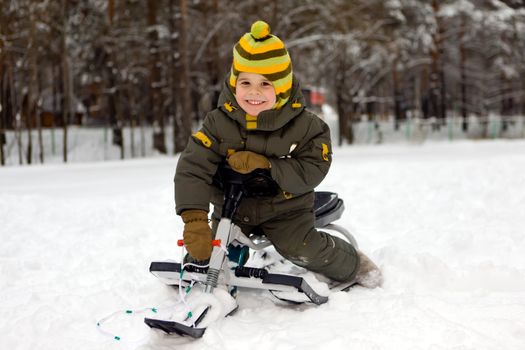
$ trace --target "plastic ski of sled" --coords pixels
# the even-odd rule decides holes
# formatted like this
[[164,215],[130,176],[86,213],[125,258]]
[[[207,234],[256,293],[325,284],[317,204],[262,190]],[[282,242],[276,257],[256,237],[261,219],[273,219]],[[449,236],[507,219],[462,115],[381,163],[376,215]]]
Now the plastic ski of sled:
[[149,327],[161,330],[166,333],[197,338],[202,337],[208,326],[214,322],[231,314],[237,310],[238,306],[235,300],[226,289],[216,288],[211,293],[205,292],[205,286],[201,285],[196,285],[191,288],[191,293],[186,291],[184,303],[179,302],[167,307],[158,308],[155,315],[145,318],[144,321]]
[[[297,276],[282,274],[269,273],[265,268],[236,267],[233,272],[227,275],[223,273],[219,276],[219,283],[229,285],[241,287],[263,289],[276,292],[298,292],[303,294],[308,298],[306,300],[318,305],[328,302],[328,297],[318,294],[308,283],[304,278]],[[171,285],[184,285],[192,281],[198,281],[203,282],[207,279],[205,271],[194,272],[185,270],[182,281],[180,275],[181,264],[173,262],[152,262],[150,266],[150,272],[166,284]]]
[[198,325],[206,314],[209,308],[206,308],[203,313],[199,316],[195,322],[195,327],[193,324],[189,325],[179,322],[148,318],[145,318],[144,321],[149,327],[161,330],[168,334],[177,334],[183,336],[189,336],[194,338],[198,338],[202,337],[207,327],[199,328]]

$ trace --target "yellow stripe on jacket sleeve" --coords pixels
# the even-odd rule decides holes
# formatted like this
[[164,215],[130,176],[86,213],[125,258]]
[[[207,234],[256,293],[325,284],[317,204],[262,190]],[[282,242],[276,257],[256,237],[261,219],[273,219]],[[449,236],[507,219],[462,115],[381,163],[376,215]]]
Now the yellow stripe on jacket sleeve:
[[322,143],[322,157],[324,161],[329,161],[329,152],[328,145],[324,143]]
[[212,142],[209,137],[204,134],[203,132],[199,131],[192,135],[195,139],[199,140],[205,147],[209,148],[212,146]]

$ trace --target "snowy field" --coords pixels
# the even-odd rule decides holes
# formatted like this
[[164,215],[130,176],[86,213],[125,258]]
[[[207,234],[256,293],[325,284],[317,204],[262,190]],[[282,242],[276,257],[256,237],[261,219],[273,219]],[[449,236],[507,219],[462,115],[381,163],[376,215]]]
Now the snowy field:
[[176,291],[162,284],[147,271],[151,260],[181,257],[176,242],[182,231],[181,221],[174,215],[172,180],[177,159],[170,157],[118,162],[0,168],[0,349],[254,349],[408,349],[501,350],[525,348],[525,140],[441,143],[426,143],[422,145],[359,146],[336,149],[331,173],[318,189],[336,191],[345,201],[347,210],[339,223],[351,229],[362,247],[382,268],[385,278],[384,287],[374,290],[355,287],[350,292],[333,294],[327,304],[320,306],[277,306],[264,294],[242,290],[238,299],[240,309],[236,314],[212,325],[202,339],[195,341],[171,337],[149,330],[142,322],[143,314],[119,314],[104,325],[105,329],[121,337],[119,342],[101,333],[96,325],[97,320],[118,310],[160,306],[174,302]]

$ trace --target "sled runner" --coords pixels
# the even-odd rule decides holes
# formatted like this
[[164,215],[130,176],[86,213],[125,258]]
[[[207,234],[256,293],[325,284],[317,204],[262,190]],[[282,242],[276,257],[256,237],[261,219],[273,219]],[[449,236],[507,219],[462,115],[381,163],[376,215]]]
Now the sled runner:
[[[180,335],[188,335],[195,338],[202,336],[210,323],[235,311],[237,307],[234,297],[238,287],[268,290],[279,299],[298,303],[307,302],[319,305],[328,301],[329,292],[345,290],[352,286],[354,282],[342,283],[327,280],[320,282],[308,274],[292,274],[272,271],[272,266],[245,266],[245,257],[249,249],[259,252],[271,246],[271,242],[264,237],[252,234],[248,236],[243,233],[238,226],[232,223],[232,219],[243,198],[275,195],[279,189],[267,170],[257,170],[249,174],[239,174],[226,165],[221,165],[214,179],[214,184],[224,191],[225,199],[220,220],[213,243],[213,251],[208,265],[204,266],[167,261],[152,262],[149,271],[167,285],[178,286],[183,303],[165,313],[160,313],[154,318],[145,318],[145,323],[150,327],[160,329],[168,333],[176,333]],[[357,243],[349,231],[333,222],[341,217],[344,210],[344,202],[333,192],[316,192],[314,205],[315,227],[336,231],[357,249]],[[178,245],[184,245],[181,240]],[[185,292],[191,289],[191,293]]]

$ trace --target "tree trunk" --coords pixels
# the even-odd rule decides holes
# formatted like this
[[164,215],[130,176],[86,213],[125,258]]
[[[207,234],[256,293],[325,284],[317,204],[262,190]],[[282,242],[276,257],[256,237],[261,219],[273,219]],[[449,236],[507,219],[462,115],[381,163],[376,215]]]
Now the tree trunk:
[[[139,114],[138,120],[139,119],[140,139],[140,143],[141,157],[146,157],[145,133],[145,125],[144,127],[145,122],[145,118],[146,110],[142,109]],[[142,106],[146,106],[143,102]]]
[[338,58],[335,80],[336,102],[338,117],[339,132],[338,139],[338,145],[341,146],[345,139],[348,143],[352,144],[354,140],[351,111],[352,107],[352,102],[347,100],[352,98],[348,96],[350,90],[346,85],[347,79],[346,81],[347,61],[346,51],[347,49],[346,44],[343,44],[341,48],[341,53]]
[[26,123],[28,138],[27,152],[26,156],[28,165],[32,163],[33,144],[32,139],[32,129],[34,120],[38,119],[36,104],[38,92],[37,91],[37,53],[35,33],[36,19],[34,15],[34,10],[33,3],[30,2],[29,14],[30,28],[30,33],[28,49],[29,73],[27,96],[25,110]]
[[[106,71],[108,75],[107,79],[109,84],[108,89],[109,90],[108,97],[109,121],[112,131],[112,144],[118,146],[120,149],[120,159],[124,159],[124,145],[122,125],[123,126],[119,105],[119,94],[117,78],[114,72],[116,68],[116,62],[114,53],[115,49],[115,45],[111,45],[108,53],[109,59]],[[107,10],[108,20],[108,29],[107,36],[112,40],[113,31],[112,30],[115,11],[115,0],[108,0],[108,6]]]
[[171,34],[170,41],[170,54],[168,74],[169,80],[169,90],[170,96],[169,111],[171,119],[172,131],[172,143],[173,151],[175,154],[176,144],[176,135],[177,129],[176,124],[178,109],[177,107],[178,103],[178,88],[176,83],[179,77],[177,69],[177,53],[178,47],[177,43],[178,39],[176,34],[177,30],[175,5],[175,1],[169,1],[169,29]]
[[414,75],[413,80],[413,100],[414,106],[413,111],[413,116],[416,120],[422,117],[421,96],[421,77],[418,75]]
[[[6,156],[4,152],[4,146],[6,143],[6,135],[5,131],[6,127],[7,101],[7,90],[5,62],[4,43],[3,34],[0,30],[0,165],[4,166],[6,162]],[[3,24],[3,17],[0,13],[0,24]]]
[[440,50],[440,67],[439,71],[440,83],[440,114],[441,124],[445,126],[447,115],[446,90],[447,92],[446,84],[443,54],[444,47],[445,46],[441,45]]
[[460,76],[461,104],[462,128],[463,132],[467,132],[468,130],[467,100],[467,89],[466,66],[466,59],[467,59],[464,39],[465,31],[465,20],[464,15],[461,15],[461,25],[459,35],[459,41],[460,45],[459,49],[460,57]]
[[6,162],[6,157],[4,147],[6,144],[6,117],[5,117],[7,110],[7,94],[5,80],[5,74],[3,70],[2,72],[0,82],[1,86],[0,107],[0,161],[0,165],[4,166]]
[[181,108],[181,113],[179,113],[176,125],[177,130],[175,144],[175,153],[182,152],[186,147],[192,128],[192,116],[191,105],[192,107],[190,88],[191,90],[190,69],[188,55],[189,54],[188,43],[188,15],[187,0],[180,0],[181,15],[180,28],[180,47],[179,51],[181,55],[181,65],[180,84]]
[[62,70],[62,86],[63,90],[62,97],[62,112],[63,134],[63,160],[66,164],[68,160],[68,126],[71,107],[71,103],[70,99],[71,95],[70,78],[70,71],[66,40],[67,36],[66,30],[67,26],[67,12],[68,0],[62,0],[62,17],[63,21],[62,26],[62,37],[61,44],[62,52],[61,56],[62,62],[61,66]]
[[111,27],[113,23],[113,20],[115,12],[115,0],[108,0],[108,4],[107,9],[109,26]]
[[[438,16],[436,16],[437,23],[439,36],[437,42],[439,50],[439,68],[440,90],[440,113],[441,125],[445,125],[446,120],[447,116],[446,91],[447,91],[446,86],[445,74],[444,59],[445,55],[444,54],[445,45],[444,44],[445,32],[445,28],[443,23],[443,19]],[[437,7],[436,15],[439,11],[439,7]],[[436,4],[437,4],[437,0],[434,0]]]
[[400,125],[400,121],[402,118],[402,109],[401,107],[402,97],[399,85],[399,81],[397,69],[397,62],[398,60],[396,56],[393,62],[392,67],[392,74],[394,105],[394,129],[399,130]]
[[35,105],[35,113],[37,125],[38,134],[39,156],[40,163],[43,164],[44,162],[44,146],[42,130],[42,115],[40,107],[40,98],[41,100],[40,92],[42,91],[41,86],[42,86],[41,79],[41,75],[37,73],[37,83],[36,87],[37,93],[37,99]]
[[338,116],[338,124],[339,128],[338,133],[338,145],[340,146],[342,145],[345,138],[344,130],[346,129],[346,112],[344,106],[343,98],[342,94],[339,90],[335,90],[337,91],[335,96]]
[[433,36],[433,47],[431,53],[431,68],[429,102],[429,115],[441,119],[434,128],[439,129],[442,124],[443,126],[446,116],[445,93],[445,79],[443,67],[443,45],[442,41],[444,28],[438,15],[440,8],[438,0],[432,0],[432,6],[435,20],[437,25],[437,29]]
[[8,70],[9,78],[9,87],[11,106],[11,110],[14,117],[14,122],[15,136],[17,140],[18,153],[19,163],[21,166],[23,163],[22,136],[21,135],[20,115],[19,110],[17,99],[17,95],[16,88],[14,82],[14,72],[13,67],[12,56],[10,61],[9,59],[9,66]]
[[5,82],[5,76],[3,66],[0,69],[0,84],[1,90],[0,88],[1,93],[0,98],[0,165],[4,166],[6,161],[6,157],[4,149],[4,145],[6,144],[5,121],[6,120],[5,115],[7,110],[6,105],[7,96]]
[[60,84],[61,86],[60,79],[60,73],[61,67],[60,63],[54,62],[54,60],[51,64],[52,87],[53,103],[51,133],[51,151],[53,156],[57,155],[56,154],[56,148],[55,129],[57,125],[58,112],[60,109]]
[[120,140],[119,144],[120,148],[120,158],[121,160],[125,159],[124,133],[123,130],[124,125],[123,108],[121,101],[122,101],[122,92],[118,90],[116,90],[114,96],[116,119],[117,123],[116,124],[118,131],[119,129],[120,136]]
[[107,94],[108,106],[108,114],[109,118],[107,127],[111,127],[111,143],[116,146],[120,148],[121,159],[123,152],[123,139],[122,126],[120,123],[117,107],[116,80],[115,74],[113,72],[113,62],[110,67],[107,68],[107,77],[108,87],[109,93]]
[[[219,32],[210,40],[208,47],[208,72],[210,75],[211,85],[213,89],[212,107],[216,106],[218,101],[221,90],[222,85],[223,73],[223,68],[220,57],[219,52]],[[210,14],[212,22],[210,26],[211,29],[213,22],[216,18],[217,13],[220,11],[219,7],[218,0],[214,0],[212,1]],[[276,4],[274,1],[274,10],[276,10]]]
[[32,120],[31,120],[33,115],[32,114],[33,110],[30,105],[29,103],[29,99],[27,99],[26,106],[22,108],[25,112],[25,123],[27,135],[27,139],[26,158],[27,164],[32,164]]
[[164,154],[167,153],[165,138],[165,128],[164,117],[162,108],[163,104],[161,100],[161,87],[160,60],[158,39],[158,33],[156,28],[157,22],[157,0],[148,0],[148,13],[149,59],[150,72],[149,83],[149,94],[152,117],[154,121],[153,136],[153,144],[155,149]]
[[342,90],[341,90],[336,87],[336,95],[335,97],[336,101],[336,105],[338,117],[338,125],[339,129],[338,132],[338,145],[341,146],[343,142],[346,137],[345,132],[347,123],[346,112]]
[[134,95],[132,89],[130,89],[128,96],[129,96],[129,100],[130,108],[129,113],[130,123],[129,121],[130,129],[130,150],[131,158],[135,158],[136,157],[135,146],[135,135],[136,117],[136,113],[135,115],[136,108]]
[[522,94],[521,109],[521,113],[524,118],[525,116],[525,72],[523,72],[522,77],[522,89],[523,93]]

